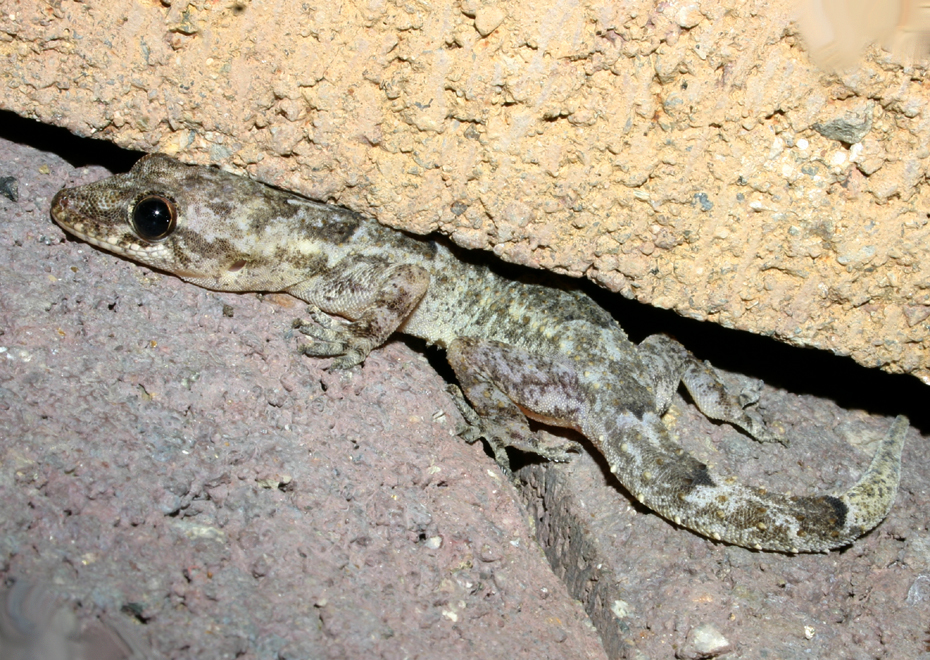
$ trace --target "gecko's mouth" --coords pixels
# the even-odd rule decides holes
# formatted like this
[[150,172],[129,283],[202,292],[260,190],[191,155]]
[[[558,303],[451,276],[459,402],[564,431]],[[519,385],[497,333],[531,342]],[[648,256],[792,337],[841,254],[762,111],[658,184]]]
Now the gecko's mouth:
[[69,190],[60,190],[53,199],[51,206],[51,216],[56,223],[69,233],[95,246],[111,251],[117,247],[118,242],[115,235],[94,231],[95,223],[87,216],[75,210],[70,204],[70,199],[66,194]]
[[74,223],[71,220],[71,213],[69,208],[70,204],[70,200],[67,195],[68,189],[63,189],[58,191],[52,199],[50,212],[56,223],[67,229]]

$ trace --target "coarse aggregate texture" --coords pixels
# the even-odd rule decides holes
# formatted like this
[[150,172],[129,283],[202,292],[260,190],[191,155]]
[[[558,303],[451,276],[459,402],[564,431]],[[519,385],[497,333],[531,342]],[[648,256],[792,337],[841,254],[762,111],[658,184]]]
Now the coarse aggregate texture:
[[910,64],[875,47],[844,73],[829,74],[811,64],[792,19],[793,1],[562,1],[379,3],[357,0],[317,5],[271,0],[249,2],[95,3],[8,1],[0,13],[0,107],[127,147],[168,153],[190,162],[220,164],[320,200],[333,201],[417,233],[441,230],[461,245],[491,250],[505,260],[591,279],[614,292],[693,317],[851,356],[861,364],[930,380],[930,280],[927,276],[930,142],[925,62]]

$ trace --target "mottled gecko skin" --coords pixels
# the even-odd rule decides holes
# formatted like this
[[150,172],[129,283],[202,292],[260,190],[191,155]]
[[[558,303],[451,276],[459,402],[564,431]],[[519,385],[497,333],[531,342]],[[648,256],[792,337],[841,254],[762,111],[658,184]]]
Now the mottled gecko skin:
[[661,419],[681,381],[705,415],[737,425],[762,442],[777,439],[754,413],[747,412],[725,390],[711,368],[666,336],[654,335],[635,347],[612,317],[583,294],[560,286],[509,279],[440,242],[411,237],[344,209],[313,202],[216,169],[184,165],[160,154],[142,158],[129,173],[57,193],[51,215],[64,229],[97,246],[210,289],[230,291],[285,291],[307,302],[318,324],[301,328],[314,339],[304,350],[308,355],[334,357],[333,368],[352,368],[397,330],[443,347],[480,426],[502,465],[507,468],[505,445],[539,453],[553,460],[568,460],[566,448],[542,448],[526,418],[579,430],[602,452],[619,481],[642,503],[676,523],[712,538],[750,548],[789,552],[823,551],[850,543],[884,519],[895,499],[907,419],[898,417],[861,480],[844,494],[794,497],[744,485],[716,476],[672,440]]

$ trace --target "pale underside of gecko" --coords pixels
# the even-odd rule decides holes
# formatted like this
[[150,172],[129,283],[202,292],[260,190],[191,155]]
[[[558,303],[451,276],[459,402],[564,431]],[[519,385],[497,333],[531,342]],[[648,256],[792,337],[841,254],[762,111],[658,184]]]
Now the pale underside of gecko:
[[793,497],[719,477],[675,443],[661,420],[681,382],[701,411],[710,418],[731,423],[762,442],[778,439],[755,412],[744,408],[725,388],[712,369],[666,335],[654,335],[634,346],[613,317],[584,294],[554,279],[503,277],[497,269],[440,241],[413,237],[339,207],[319,203],[213,168],[185,165],[166,156],[152,154],[140,160],[130,172],[57,193],[51,215],[64,229],[93,245],[216,291],[283,291],[307,302],[316,323],[300,327],[312,340],[303,350],[309,355],[335,358],[330,368],[347,369],[359,364],[395,331],[418,337],[444,349],[469,404],[462,409],[478,429],[469,439],[486,438],[503,468],[508,469],[506,446],[536,453],[554,461],[569,460],[571,447],[542,446],[527,419],[579,431],[602,453],[619,481],[639,501],[675,523],[709,537],[750,548],[788,552],[826,551],[849,543],[881,522],[890,510],[897,491],[907,419],[898,416],[861,479],[843,494]]

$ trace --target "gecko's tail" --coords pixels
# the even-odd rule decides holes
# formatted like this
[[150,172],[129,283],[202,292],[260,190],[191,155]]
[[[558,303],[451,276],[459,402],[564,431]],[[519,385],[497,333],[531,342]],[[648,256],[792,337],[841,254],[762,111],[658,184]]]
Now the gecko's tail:
[[901,457],[905,437],[909,422],[904,415],[897,417],[887,435],[883,440],[875,454],[869,467],[856,484],[839,498],[848,508],[847,523],[851,530],[861,530],[857,536],[875,527],[886,517],[894,502],[899,484]]
[[[791,496],[737,483],[735,479],[721,479],[708,471],[707,467],[678,447],[669,452],[670,441],[661,422],[627,430],[642,435],[633,442],[622,441],[616,446],[627,460],[611,461],[612,469],[635,497],[654,510],[678,524],[711,538],[754,549],[795,553],[802,552],[822,552],[848,544],[877,525],[885,518],[894,502],[899,482],[901,455],[908,424],[907,417],[898,416],[880,445],[869,467],[856,484],[842,495]],[[650,447],[634,451],[634,447]]]

